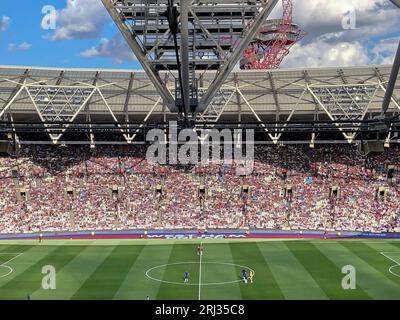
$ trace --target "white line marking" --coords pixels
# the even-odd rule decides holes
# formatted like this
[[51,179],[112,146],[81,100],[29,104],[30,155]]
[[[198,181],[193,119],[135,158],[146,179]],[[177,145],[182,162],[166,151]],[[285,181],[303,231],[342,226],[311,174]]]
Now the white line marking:
[[199,254],[200,255],[199,270],[199,287],[198,296],[198,300],[201,300],[201,280],[202,264],[202,241],[200,245],[201,247]]
[[395,267],[400,267],[400,262],[388,256],[387,254],[391,254],[395,253],[396,254],[400,254],[400,252],[379,252],[388,259],[396,263],[396,265],[394,265],[389,268],[389,272],[394,275],[398,277],[400,277],[400,275],[392,271],[392,269],[397,268]]
[[2,265],[4,265],[10,262],[15,259],[21,255],[23,254],[21,253],[6,253],[0,252],[0,255],[5,254],[13,254],[17,255],[12,258],[1,264]]
[[0,278],[6,277],[7,276],[13,272],[13,268],[7,265],[9,263],[13,260],[22,255],[22,253],[10,253],[0,252],[0,255],[9,254],[14,254],[16,255],[12,258],[8,260],[1,264],[0,263],[0,267],[2,267],[8,269],[9,271],[8,273],[4,275],[0,275]]

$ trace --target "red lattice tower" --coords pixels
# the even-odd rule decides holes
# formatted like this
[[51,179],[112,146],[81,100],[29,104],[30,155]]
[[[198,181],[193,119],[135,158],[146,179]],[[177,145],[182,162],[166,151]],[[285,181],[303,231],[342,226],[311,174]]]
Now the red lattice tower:
[[254,39],[244,53],[240,63],[240,69],[277,69],[283,60],[289,53],[291,47],[305,36],[305,33],[299,29],[297,25],[292,24],[292,17],[293,7],[292,0],[282,0],[283,10],[283,16],[281,20],[268,20],[264,25],[257,33]]

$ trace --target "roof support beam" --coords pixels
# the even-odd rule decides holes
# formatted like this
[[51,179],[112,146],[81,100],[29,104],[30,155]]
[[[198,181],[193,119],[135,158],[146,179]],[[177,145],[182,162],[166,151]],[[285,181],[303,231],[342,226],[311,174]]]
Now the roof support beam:
[[[334,117],[332,115],[329,111],[316,95],[310,87],[311,86],[307,85],[307,89],[314,99],[322,108],[332,121],[335,121]],[[345,132],[343,132],[343,129],[338,126],[338,128],[342,133],[349,143],[352,143],[353,141],[353,137]]]
[[129,105],[131,94],[132,89],[135,76],[134,72],[133,74],[132,72],[131,74],[127,90],[127,92],[124,104],[125,122],[129,123]]
[[[45,124],[44,125],[53,143],[56,144],[62,136],[63,134],[69,126],[75,119],[86,104],[91,98],[97,89],[93,88],[92,88],[90,93],[76,111],[72,118],[69,120],[69,124],[67,124],[65,128],[62,129],[60,134],[56,135],[50,132],[47,125]],[[39,116],[42,122],[44,123],[47,121],[46,120],[38,106],[35,101],[35,99],[30,92],[27,86],[23,85],[22,89],[25,89]]]
[[391,2],[395,5],[400,8],[400,0],[391,0]]
[[274,80],[271,72],[269,72],[269,78],[270,84],[273,94],[273,96],[276,107],[277,114],[276,115],[276,120],[279,120],[280,109],[280,105],[276,89]]
[[245,97],[239,88],[237,88],[238,93],[239,93],[243,100],[256,118],[258,122],[260,122],[262,127],[264,128],[265,132],[267,132],[269,137],[273,140],[274,143],[277,143],[277,138],[271,134],[262,122],[261,118],[258,115]]
[[236,96],[238,107],[238,122],[241,122],[242,120],[242,112],[241,97],[237,89],[238,87],[239,89],[239,84],[238,75],[236,71],[234,74],[234,83],[236,88],[235,93],[236,91]]
[[130,139],[133,140],[135,139],[140,130],[148,120],[153,113],[155,109],[161,102],[161,98],[160,97],[150,110],[142,122],[142,124],[140,124],[139,129],[137,129],[135,133],[134,133]]
[[[117,124],[118,127],[123,134],[124,137],[129,144],[132,142],[133,138],[128,135],[129,134],[124,133],[124,131],[120,124],[119,125],[118,120],[115,115],[100,89],[101,88],[96,88],[96,89],[104,103],[107,108],[113,119]],[[161,100],[161,96],[159,99]]]
[[145,71],[163,99],[165,104],[170,108],[175,108],[175,102],[173,97],[168,89],[153,66],[149,63],[146,56],[126,25],[125,24],[121,16],[117,10],[114,6],[112,1],[108,0],[101,0],[103,4],[116,24],[126,41],[132,50]]
[[211,84],[207,91],[201,99],[199,103],[199,111],[204,110],[211,102],[217,91],[230,74],[237,63],[253,38],[255,34],[266,20],[276,5],[279,0],[272,0],[263,3],[262,8],[251,24],[244,33],[239,43],[234,50],[232,54],[222,68],[219,73]]
[[[269,72],[269,80],[272,92],[273,92],[273,98],[275,103],[276,109],[276,113],[275,117],[278,122],[280,119],[280,105],[276,89],[274,80],[271,72]],[[278,134],[275,134],[275,138],[279,139],[278,138]]]
[[[287,119],[285,120],[287,121],[284,125],[282,129],[282,130],[287,127],[287,126],[295,112],[296,111],[299,104],[302,100],[305,93],[306,93],[307,89],[304,89],[302,93],[298,99],[295,106],[294,107],[290,113]],[[281,138],[282,134],[283,133],[276,133],[275,136],[278,141]],[[279,121],[279,119],[276,120]]]
[[223,58],[225,54],[223,49],[221,48],[220,44],[216,41],[215,40],[211,33],[206,29],[201,21],[192,9],[190,9],[191,16],[192,16],[194,20],[199,26],[203,32],[208,38],[215,46],[220,55],[220,58]]
[[348,82],[344,74],[343,69],[339,69],[338,72],[339,75],[343,83],[344,84],[348,84]]
[[0,118],[4,115],[5,111],[10,107],[17,97],[22,91],[23,87],[23,85],[29,73],[29,71],[27,68],[20,79],[19,83],[14,89],[11,94],[9,98],[3,107],[0,111]]
[[59,86],[61,83],[63,79],[65,71],[63,69],[60,73],[59,77],[58,77],[56,82],[56,86]]
[[[90,119],[90,105],[91,99],[86,103],[85,107],[86,117],[86,121],[89,121]],[[100,76],[100,71],[96,72],[94,79],[92,83],[93,87],[96,87],[97,85],[98,80]]]
[[6,104],[0,112],[0,118],[2,117],[7,110],[13,103],[22,91],[23,91],[24,87],[25,86],[21,86],[17,91],[16,93],[12,95],[12,97]]
[[189,112],[190,92],[190,84],[192,79],[190,79],[189,54],[189,22],[188,18],[189,10],[189,6],[192,0],[180,0],[180,20],[181,24],[180,28],[181,46],[181,64],[182,84],[178,84],[183,86],[183,95],[182,99],[186,114],[190,113]]
[[[86,103],[85,107],[86,119],[87,122],[90,122],[90,128],[92,120],[91,122],[90,108],[90,104],[92,99],[91,99]],[[97,86],[97,83],[100,76],[100,72],[98,71],[97,71],[94,78],[93,82],[93,86]],[[91,143],[92,146],[94,146],[94,135],[91,129],[89,135],[89,136]]]
[[[400,106],[398,102],[397,102],[393,96],[391,97],[391,101],[400,111]],[[386,95],[387,90],[380,81],[379,84],[379,86],[384,92]]]
[[395,86],[400,69],[400,41],[398,47],[396,54],[389,80],[387,85],[385,94],[382,106],[382,111],[381,116],[384,116],[388,110]]

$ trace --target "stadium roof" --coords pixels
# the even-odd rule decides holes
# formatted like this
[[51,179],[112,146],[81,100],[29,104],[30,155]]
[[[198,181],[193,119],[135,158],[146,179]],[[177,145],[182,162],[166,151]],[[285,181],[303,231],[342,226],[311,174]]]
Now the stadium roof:
[[[231,73],[206,111],[197,115],[197,120],[215,123],[222,121],[283,121],[317,119],[346,120],[360,120],[370,118],[380,112],[387,82],[391,71],[391,65],[379,66],[299,69],[263,70],[238,70]],[[61,69],[55,68],[0,66],[0,116],[15,121],[41,121],[45,122],[59,121],[72,122],[89,120],[93,122],[99,121],[132,122],[141,123],[176,119],[176,114],[171,113],[166,107],[156,89],[143,71],[139,70]],[[201,73],[199,77],[200,93],[206,90],[214,77],[214,71]],[[398,81],[388,113],[393,114],[400,112],[400,98],[396,93],[400,92],[400,81]],[[173,94],[175,83],[173,76],[170,72],[161,73],[170,90]]]

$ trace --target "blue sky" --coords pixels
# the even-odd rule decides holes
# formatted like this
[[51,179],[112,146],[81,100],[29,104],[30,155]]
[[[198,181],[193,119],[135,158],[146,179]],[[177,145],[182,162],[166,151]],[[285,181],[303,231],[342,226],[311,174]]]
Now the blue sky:
[[[105,23],[99,36],[92,37],[90,36],[79,39],[52,41],[48,37],[55,33],[51,30],[43,30],[40,25],[45,14],[42,14],[42,8],[50,3],[58,10],[66,7],[66,0],[19,0],[19,7],[24,8],[22,11],[16,10],[15,2],[8,1],[1,1],[0,6],[0,21],[3,16],[9,17],[11,21],[8,27],[4,32],[0,32],[0,65],[27,65],[34,66],[92,68],[140,68],[140,64],[135,61],[125,61],[121,64],[116,64],[110,57],[97,57],[85,58],[79,54],[92,46],[96,46],[99,42],[100,37],[112,37],[117,31],[110,18],[107,17],[107,23]],[[14,44],[18,45],[25,42],[31,44],[31,48],[27,50],[10,50],[9,44]]]
[[[1,0],[0,7],[0,65],[22,65],[56,67],[96,68],[120,68],[137,69],[141,68],[109,17],[100,0],[19,0],[17,10],[15,2]],[[281,67],[309,67],[358,65],[391,63],[400,37],[400,10],[387,0],[294,0],[294,19],[308,34],[302,42],[294,47]],[[53,5],[58,11],[56,30],[42,30],[41,23],[43,18],[42,9],[45,5]],[[342,15],[353,8],[357,15],[357,28],[353,30],[342,30],[341,23]],[[280,4],[272,14],[273,18],[280,16]]]

